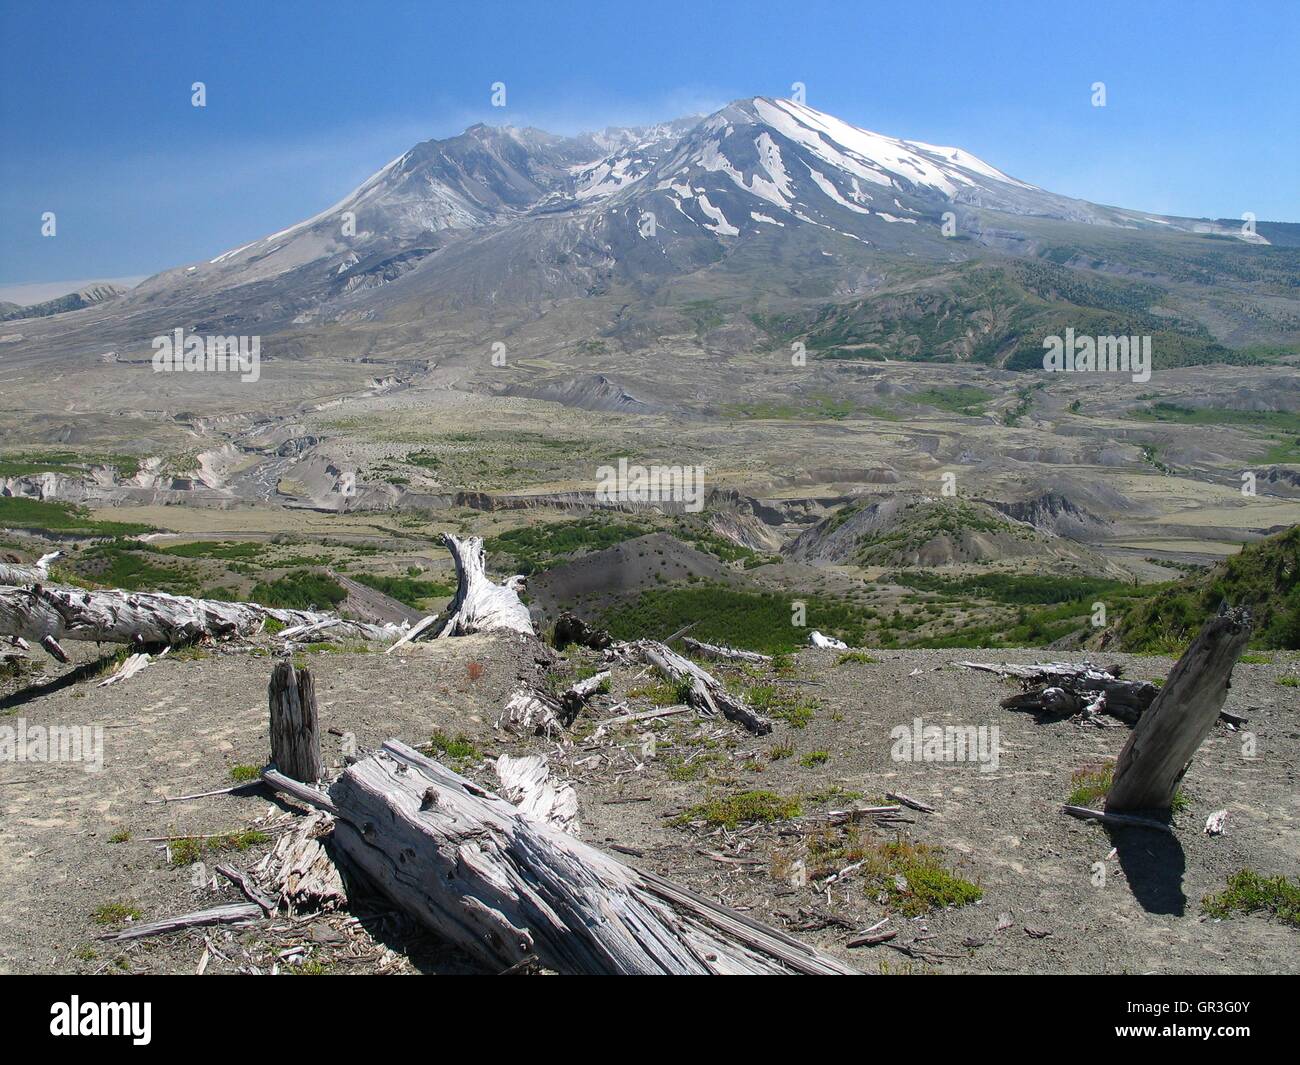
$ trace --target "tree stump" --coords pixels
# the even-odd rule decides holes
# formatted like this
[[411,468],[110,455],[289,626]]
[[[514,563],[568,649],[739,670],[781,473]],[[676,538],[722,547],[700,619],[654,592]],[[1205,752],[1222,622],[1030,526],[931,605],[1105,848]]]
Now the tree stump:
[[1249,641],[1252,625],[1250,613],[1238,607],[1210,619],[1174,667],[1155,700],[1141,716],[1119,757],[1104,808],[1109,813],[1140,810],[1169,811],[1177,788],[1193,756],[1215,724],[1227,695],[1232,669]]
[[278,662],[274,668],[268,690],[270,718],[271,761],[280,772],[291,779],[310,784],[316,784],[322,777],[318,715],[313,679],[307,669],[297,673],[288,659]]

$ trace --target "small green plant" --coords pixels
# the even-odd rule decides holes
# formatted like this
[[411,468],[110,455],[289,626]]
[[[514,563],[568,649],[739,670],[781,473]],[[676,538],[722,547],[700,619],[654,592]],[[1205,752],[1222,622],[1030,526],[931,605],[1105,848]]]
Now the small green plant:
[[432,734],[429,744],[434,752],[455,760],[473,760],[480,757],[480,753],[475,745],[462,733],[453,738],[441,730],[437,730]]
[[851,651],[839,655],[836,661],[836,666],[840,666],[851,663],[866,664],[874,664],[877,660],[866,652],[858,651]]
[[302,962],[286,966],[282,971],[285,975],[318,976],[330,974],[330,969],[326,964],[314,959],[310,959]]
[[131,837],[130,831],[126,829],[121,829],[109,836],[109,842],[113,844],[124,843],[129,841]]
[[653,706],[662,707],[678,705],[681,701],[677,687],[664,681],[653,681],[645,685],[628,692],[628,698],[643,698],[648,700]]
[[142,916],[142,912],[134,903],[122,902],[111,902],[99,905],[92,913],[92,919],[98,924],[105,925],[122,924],[129,920],[139,920]]
[[1270,656],[1259,654],[1243,654],[1239,660],[1243,664],[1271,664],[1272,660]]
[[791,742],[785,742],[772,746],[768,752],[768,756],[771,761],[778,761],[793,756],[795,752],[795,745]]
[[193,837],[183,837],[172,840],[168,844],[171,855],[171,864],[175,866],[190,865],[201,860],[205,855],[232,851],[241,852],[270,841],[270,835],[258,830],[243,830],[238,832],[222,834],[207,838]]
[[[1070,805],[1097,808],[1105,798],[1113,784],[1114,762],[1103,765],[1085,767],[1072,773],[1073,790],[1066,801]],[[1178,787],[1170,803],[1171,812],[1183,812],[1191,806],[1190,801],[1182,789]]]
[[880,844],[866,854],[863,870],[870,890],[877,891],[885,897],[888,906],[906,917],[915,917],[937,909],[973,904],[983,897],[982,888],[946,869],[941,862],[941,851],[928,845],[899,839]]
[[1246,913],[1267,912],[1289,925],[1300,927],[1300,885],[1283,876],[1265,878],[1252,870],[1243,868],[1228,878],[1226,890],[1216,895],[1207,895],[1202,900],[1202,911],[1211,917],[1225,918],[1236,912]]
[[259,779],[261,771],[258,766],[243,764],[230,767],[229,775],[231,780],[237,783],[241,783],[253,781]]
[[1278,678],[1277,683],[1282,686],[1287,687],[1300,687],[1300,677],[1292,676],[1285,676]]
[[826,764],[830,758],[829,752],[825,751],[811,751],[801,756],[799,760],[800,765],[807,768],[812,768]]
[[706,824],[733,829],[744,823],[763,822],[767,823],[795,818],[802,814],[802,803],[797,797],[786,797],[769,790],[750,790],[712,799],[689,809],[674,819],[673,824],[681,825],[703,820]]
[[1092,808],[1093,804],[1104,798],[1113,782],[1114,764],[1110,763],[1105,765],[1085,767],[1074,772],[1071,779],[1074,787],[1067,799],[1067,804]]

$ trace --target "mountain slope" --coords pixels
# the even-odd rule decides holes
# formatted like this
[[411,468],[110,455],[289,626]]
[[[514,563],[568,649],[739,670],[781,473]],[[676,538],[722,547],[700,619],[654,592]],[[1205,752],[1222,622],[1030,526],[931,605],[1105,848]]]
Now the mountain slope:
[[1190,575],[1150,598],[1126,616],[1118,628],[1118,647],[1126,651],[1170,650],[1182,647],[1197,634],[1206,617],[1216,613],[1223,601],[1232,606],[1247,606],[1256,619],[1252,643],[1266,648],[1300,649],[1300,525],[1244,548],[1240,552],[1204,573]]
[[[716,324],[699,335],[725,357],[800,340],[824,358],[908,358],[1031,366],[1042,335],[1072,324],[1102,332],[1145,332],[1167,337],[1156,365],[1226,360],[1228,346],[1291,343],[1300,338],[1300,249],[1288,243],[1289,227],[1264,224],[1250,243],[1231,222],[1168,218],[1086,203],[1035,187],[960,149],[883,136],[790,101],[757,97],[733,102],[708,117],[565,137],[530,129],[472,127],[456,137],[421,143],[383,168],[331,208],[267,237],[150,278],[93,323],[94,347],[112,344],[132,356],[170,329],[262,335],[271,351],[329,350],[335,342],[322,328],[365,323],[367,349],[399,358],[425,356],[428,337],[462,337],[471,347],[528,333],[527,344],[549,349],[595,337],[631,351],[654,347],[684,309],[721,295]],[[584,300],[582,336],[561,335],[531,326],[543,308]],[[89,357],[88,319],[42,336],[46,352],[69,346]],[[1014,264],[1038,259],[1033,277]],[[1267,232],[1287,246],[1269,246]]]

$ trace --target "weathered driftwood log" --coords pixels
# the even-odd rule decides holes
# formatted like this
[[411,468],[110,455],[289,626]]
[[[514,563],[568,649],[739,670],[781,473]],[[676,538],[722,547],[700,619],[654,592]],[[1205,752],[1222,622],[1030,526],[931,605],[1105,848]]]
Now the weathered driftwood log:
[[771,663],[771,656],[765,655],[755,652],[711,644],[684,636],[682,643],[690,653],[717,660],[728,661],[739,661],[757,664]]
[[1119,756],[1105,806],[1108,813],[1139,810],[1169,811],[1177,788],[1193,756],[1215,724],[1227,696],[1232,670],[1249,640],[1253,625],[1248,610],[1231,609],[1209,620],[1175,666],[1151,707],[1142,715]]
[[518,595],[523,585],[523,576],[516,576],[499,585],[487,578],[484,542],[481,537],[458,538],[445,533],[441,539],[452,556],[457,571],[458,585],[455,597],[438,623],[432,627],[432,635],[439,638],[500,630],[512,631],[535,637],[536,631],[528,610]]
[[320,780],[322,773],[318,713],[311,674],[306,669],[296,672],[290,660],[281,660],[274,667],[268,689],[270,720],[271,763],[284,775],[304,783],[314,783]]
[[49,581],[49,564],[62,554],[56,551],[48,553],[40,557],[37,562],[30,564],[0,560],[0,586],[26,586]]
[[743,725],[755,734],[766,734],[772,731],[771,721],[756,712],[741,697],[730,694],[717,679],[694,663],[658,642],[643,640],[627,644],[627,648],[653,667],[673,683],[681,687],[684,700],[699,712],[711,716],[720,715]]
[[631,867],[547,823],[526,817],[513,805],[394,740],[347,769],[329,791],[340,813],[335,829],[335,843],[392,901],[433,931],[499,972],[535,955],[544,966],[565,974],[853,974],[852,968],[778,931],[651,874]]
[[38,585],[29,588],[0,588],[0,634],[38,640],[49,639],[138,644],[144,643],[181,644],[203,637],[249,636],[261,630],[269,619],[286,626],[314,625],[326,621],[337,622],[325,630],[330,639],[392,640],[405,630],[395,625],[374,625],[338,619],[327,613],[264,607],[259,604],[200,599],[166,594],[112,590],[94,591]]

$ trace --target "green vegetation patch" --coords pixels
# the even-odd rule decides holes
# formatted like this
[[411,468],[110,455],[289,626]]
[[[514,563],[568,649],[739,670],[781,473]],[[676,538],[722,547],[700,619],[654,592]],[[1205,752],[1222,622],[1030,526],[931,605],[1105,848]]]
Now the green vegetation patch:
[[559,560],[576,554],[602,550],[624,541],[645,535],[653,530],[650,526],[637,523],[607,521],[596,516],[567,522],[538,524],[509,531],[488,539],[485,544],[496,568],[510,570],[527,575],[547,568]]
[[1164,586],[1135,609],[1128,612],[1118,628],[1122,650],[1139,653],[1180,652],[1225,600],[1233,606],[1246,606],[1253,612],[1255,626],[1252,644],[1263,649],[1300,649],[1300,525],[1293,528],[1257,543],[1244,546],[1238,554],[1224,560],[1207,573],[1192,574],[1178,582]]
[[347,591],[335,580],[326,574],[309,570],[298,570],[271,581],[256,583],[250,594],[253,601],[265,606],[290,609],[311,610],[329,609],[337,606],[347,598]]
[[394,576],[358,573],[352,575],[355,580],[387,595],[413,608],[421,608],[425,600],[450,597],[456,591],[453,585],[437,581],[423,580],[410,576]]
[[700,821],[712,826],[721,826],[732,830],[742,824],[761,822],[767,823],[799,817],[803,813],[800,798],[782,796],[771,790],[750,790],[712,799],[689,809],[674,819],[673,823],[679,825]]
[[[616,639],[663,638],[692,623],[691,636],[703,641],[771,654],[789,653],[806,643],[808,631],[814,628],[855,645],[861,645],[867,621],[862,609],[829,597],[780,595],[775,593],[744,591],[717,584],[703,584],[685,588],[649,589],[606,610],[596,622]],[[806,604],[806,627],[792,626],[792,603],[795,598]]]
[[153,527],[142,523],[95,520],[86,508],[59,501],[43,501],[21,496],[0,497],[0,527],[24,528],[60,532],[80,533],[90,536],[134,536],[153,531]]
[[1218,894],[1204,896],[1201,904],[1203,912],[1212,917],[1225,918],[1237,912],[1246,913],[1266,912],[1287,924],[1300,928],[1300,885],[1283,876],[1266,878],[1249,869],[1242,869],[1228,878],[1226,890]]

